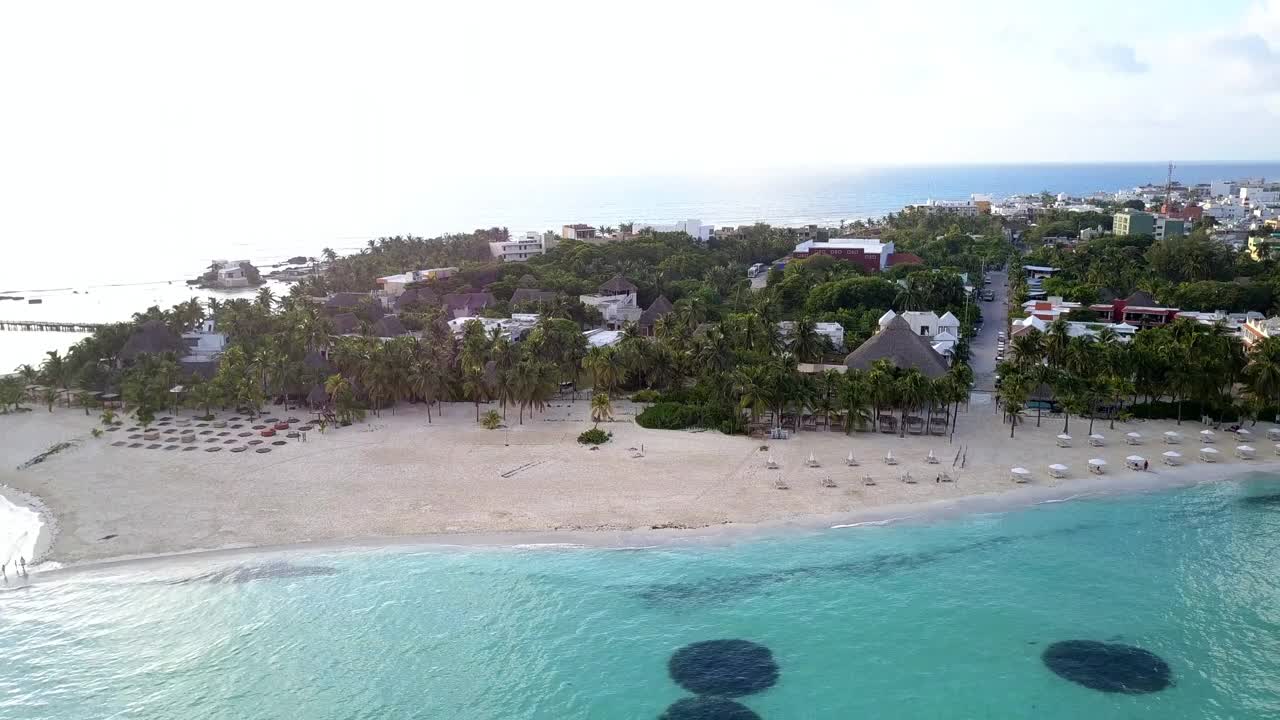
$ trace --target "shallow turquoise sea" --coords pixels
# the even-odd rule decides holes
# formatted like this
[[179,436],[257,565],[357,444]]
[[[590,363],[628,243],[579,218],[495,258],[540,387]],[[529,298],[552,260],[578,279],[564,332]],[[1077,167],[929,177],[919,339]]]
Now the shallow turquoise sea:
[[[699,541],[646,549],[460,548],[305,551],[177,561],[71,574],[0,594],[0,718],[75,720],[94,718],[355,720],[367,718],[586,719],[656,718],[688,693],[669,674],[668,660],[685,645],[713,639],[744,639],[768,648],[777,669],[776,684],[735,700],[765,720],[857,718],[1274,718],[1280,716],[1280,476],[1257,476],[1129,497],[1078,500],[923,524],[864,527],[715,543]],[[1088,639],[1145,649],[1167,663],[1171,685],[1149,693],[1102,692],[1058,676],[1041,659],[1050,644]]]

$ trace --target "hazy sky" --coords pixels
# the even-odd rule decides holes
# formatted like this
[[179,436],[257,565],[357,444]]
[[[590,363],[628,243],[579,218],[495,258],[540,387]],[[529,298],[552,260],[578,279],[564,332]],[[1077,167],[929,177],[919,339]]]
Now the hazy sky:
[[398,210],[402,200],[459,174],[554,175],[704,172],[861,164],[1121,160],[1280,160],[1280,0],[1218,0],[1200,3],[1080,0],[1053,3],[1009,1],[680,2],[527,2],[92,2],[7,2],[0,11],[0,237],[42,237],[52,225],[78,231],[253,225],[358,206],[361,218]]

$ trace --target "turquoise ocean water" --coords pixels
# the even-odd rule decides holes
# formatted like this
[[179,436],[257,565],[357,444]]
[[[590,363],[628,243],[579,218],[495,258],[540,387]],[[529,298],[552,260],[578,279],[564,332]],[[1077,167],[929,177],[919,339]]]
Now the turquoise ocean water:
[[[1116,499],[1080,500],[925,524],[854,528],[720,543],[692,542],[643,549],[419,548],[275,553],[126,566],[74,574],[0,594],[0,718],[310,719],[447,718],[523,720],[656,718],[686,693],[668,675],[668,659],[683,646],[711,639],[745,639],[769,648],[778,670],[776,685],[736,700],[764,719],[901,718],[1272,718],[1280,716],[1280,476],[1254,477]],[[1040,656],[1051,643],[1092,639],[1144,648],[1168,663],[1172,685],[1147,694],[1105,693],[1065,680],[1047,669]]]

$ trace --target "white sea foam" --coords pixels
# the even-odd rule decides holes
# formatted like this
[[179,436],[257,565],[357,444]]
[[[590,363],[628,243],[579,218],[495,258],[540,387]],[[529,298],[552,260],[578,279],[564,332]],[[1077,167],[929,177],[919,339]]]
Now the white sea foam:
[[842,529],[869,526],[885,526],[897,522],[910,519],[914,516],[902,516],[870,521],[865,521],[846,524],[839,524],[830,526],[830,529]]
[[0,494],[0,563],[12,564],[25,557],[29,562],[34,557],[42,526],[42,522],[38,513],[25,505],[19,505]]

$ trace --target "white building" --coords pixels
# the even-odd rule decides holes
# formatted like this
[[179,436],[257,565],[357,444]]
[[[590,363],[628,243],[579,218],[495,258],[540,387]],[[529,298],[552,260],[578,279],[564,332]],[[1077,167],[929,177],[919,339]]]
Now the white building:
[[417,270],[404,273],[377,278],[376,282],[384,293],[390,297],[397,297],[403,293],[407,285],[416,282],[448,278],[458,271],[458,267],[444,267],[421,270]]
[[[1125,323],[1114,324],[1097,322],[1086,322],[1068,321],[1066,325],[1069,337],[1080,337],[1084,336],[1097,337],[1104,328],[1110,328],[1121,342],[1127,342],[1132,339],[1138,330],[1136,326]],[[1012,321],[1011,325],[1010,338],[1017,337],[1033,329],[1037,330],[1042,333],[1047,332],[1049,323],[1035,316],[1030,316]]]
[[[959,339],[960,331],[960,322],[952,313],[946,312],[941,317],[930,311],[907,311],[900,314],[907,322],[915,334],[932,339],[942,333],[948,333],[955,339]],[[878,321],[879,327],[883,330],[898,314],[889,309]]]
[[509,339],[519,339],[523,334],[536,326],[540,316],[535,313],[516,313],[508,318],[488,318],[471,316],[454,318],[448,321],[448,325],[455,336],[460,337],[464,334],[467,323],[478,320],[482,325],[487,335],[491,335],[496,328],[503,336]]
[[949,201],[929,199],[922,205],[911,206],[930,214],[950,214],[964,216],[978,216],[979,208],[976,202],[972,200],[954,201]]
[[635,232],[648,229],[654,232],[684,232],[697,241],[707,243],[715,230],[713,225],[703,225],[699,219],[691,219],[671,224],[635,224]]
[[205,320],[199,327],[192,331],[181,334],[183,341],[187,348],[187,353],[182,360],[202,361],[213,360],[224,352],[227,344],[227,336],[217,331],[213,320]]
[[522,235],[503,242],[490,242],[489,246],[492,257],[507,262],[523,262],[534,256],[542,255],[555,246],[558,239],[554,234],[548,233],[544,234],[533,231],[527,231]]
[[1250,208],[1232,198],[1202,203],[1203,216],[1212,217],[1222,223],[1229,223],[1238,222],[1246,218],[1250,213]]
[[1238,185],[1232,181],[1217,180],[1209,182],[1209,193],[1210,197],[1215,198],[1234,196],[1238,194]]
[[1280,336],[1280,316],[1267,319],[1251,319],[1244,323],[1241,329],[1241,338],[1248,347],[1265,338]]
[[[845,332],[843,327],[840,323],[830,322],[819,322],[814,324],[817,334],[827,338],[835,350],[842,352],[845,348],[844,336]],[[795,331],[796,322],[792,321],[780,321],[777,326],[784,341],[789,342]]]
[[584,305],[595,308],[600,312],[604,325],[610,329],[620,329],[630,323],[638,322],[643,311],[638,305],[637,295],[633,292],[624,294],[612,295],[582,295],[578,297]]
[[594,329],[583,332],[589,347],[604,347],[617,345],[621,340],[623,336],[623,331],[619,330]]
[[224,260],[214,260],[212,264],[216,270],[215,286],[221,288],[237,288],[250,286],[249,280],[242,265],[249,265],[247,260],[228,261]]
[[1246,186],[1239,189],[1239,197],[1241,201],[1254,206],[1280,202],[1280,189],[1273,187]]

